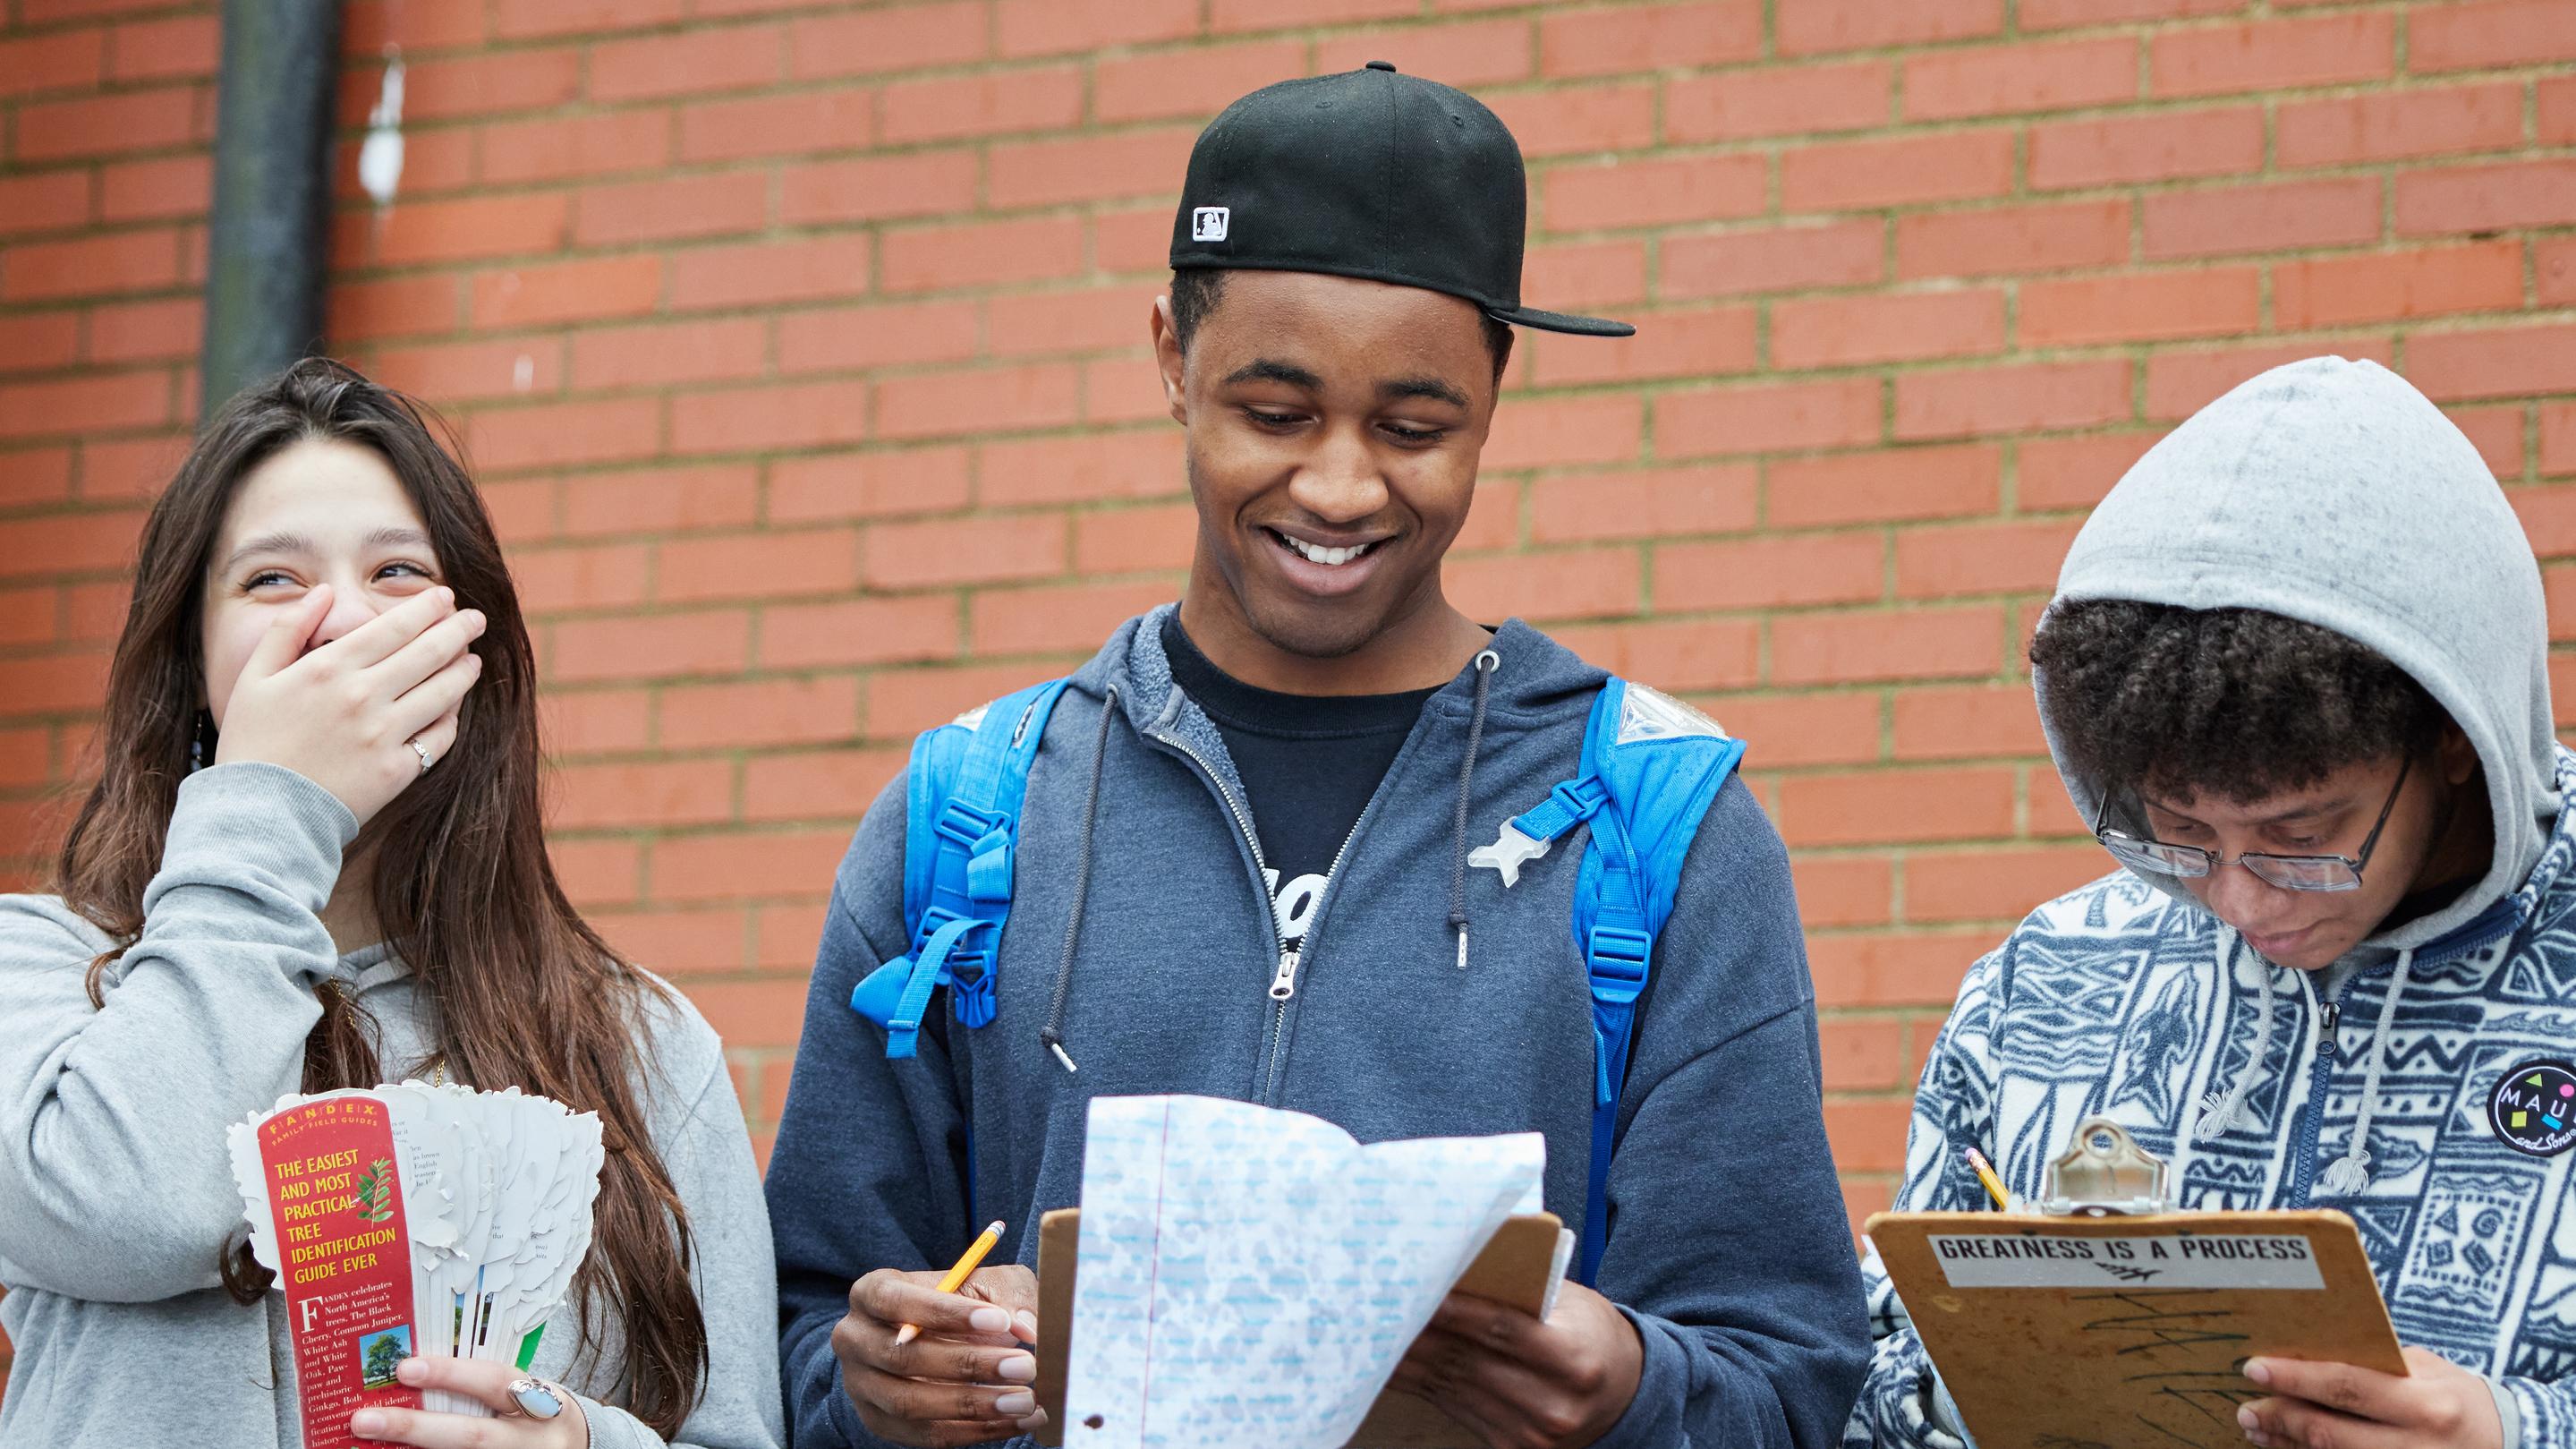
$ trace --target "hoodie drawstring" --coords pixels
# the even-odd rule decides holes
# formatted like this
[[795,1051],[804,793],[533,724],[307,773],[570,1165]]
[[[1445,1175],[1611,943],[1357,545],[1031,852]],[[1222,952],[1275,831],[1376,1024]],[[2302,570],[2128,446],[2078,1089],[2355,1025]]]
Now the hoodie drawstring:
[[2414,949],[2400,950],[2387,995],[2375,1025],[2365,1071],[2365,1079],[2350,1143],[2345,1154],[2327,1167],[2317,1181],[2321,1192],[2342,1196],[2358,1195],[2366,1190],[2370,1183],[2368,1141],[2379,1093],[2397,1005],[2409,982]]
[[1113,684],[1106,691],[1091,758],[1069,918],[1052,987],[1048,1017],[1039,1034],[1042,1042],[1070,1075],[1077,1069],[1063,1043],[1063,1031],[1080,930],[1085,913],[1093,856],[1093,837],[1099,800],[1106,743],[1117,706],[1117,690]]
[[1472,780],[1489,701],[1492,678],[1500,663],[1498,653],[1486,648],[1474,657],[1475,684],[1472,708],[1454,815],[1452,874],[1448,923],[1457,938],[1456,969],[1464,970],[1467,964],[1469,919],[1465,910],[1464,879],[1468,849],[1468,825]]
[[[2363,1088],[2348,1149],[2317,1176],[2318,1192],[2336,1196],[2359,1196],[2370,1184],[2368,1140],[2380,1092],[2397,1005],[2410,982],[2413,948],[2399,951],[2388,993],[2377,1019],[2365,1067]],[[2212,1091],[2203,1098],[2196,1121],[2185,1134],[2173,1177],[2173,1189],[2179,1194],[2190,1147],[2211,1142],[2228,1131],[2252,1126],[2249,1102],[2252,1089],[2261,1082],[2275,1018],[2276,999],[2271,974],[2276,968],[2258,958],[2261,986],[2256,1041],[2247,1069],[2223,1092]],[[2225,977],[2232,984],[2242,940],[2235,932],[2221,926],[2227,938]]]
[[[2196,1145],[2213,1142],[2226,1132],[2252,1126],[2249,1102],[2252,1090],[2261,1081],[2276,1016],[2276,998],[2273,977],[2275,966],[2257,956],[2259,991],[2257,1034],[2247,1067],[2224,1092],[2212,1091],[2203,1097],[2196,1123],[2185,1136]],[[2222,924],[2220,929],[2226,938],[2223,978],[2232,988],[2238,956],[2245,950],[2240,934]]]

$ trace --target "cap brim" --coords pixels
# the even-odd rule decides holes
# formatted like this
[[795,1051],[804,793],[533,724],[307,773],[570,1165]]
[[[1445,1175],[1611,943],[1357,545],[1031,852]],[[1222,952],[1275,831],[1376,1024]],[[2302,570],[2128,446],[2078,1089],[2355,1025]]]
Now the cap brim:
[[1561,333],[1607,337],[1625,337],[1634,335],[1636,329],[1633,325],[1613,320],[1552,312],[1529,308],[1488,308],[1488,315],[1509,324]]

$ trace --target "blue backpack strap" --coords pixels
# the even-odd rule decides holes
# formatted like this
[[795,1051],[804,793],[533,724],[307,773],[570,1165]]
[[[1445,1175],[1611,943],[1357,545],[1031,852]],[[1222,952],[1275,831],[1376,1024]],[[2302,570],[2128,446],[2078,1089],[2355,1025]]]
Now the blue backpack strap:
[[1613,677],[1596,697],[1585,734],[1580,774],[1554,787],[1544,802],[1505,823],[1496,843],[1471,853],[1470,864],[1494,868],[1509,888],[1522,865],[1544,856],[1552,843],[1579,823],[1589,822],[1593,847],[1583,857],[1574,894],[1571,927],[1587,965],[1596,1037],[1596,1087],[1586,1212],[1576,1281],[1593,1284],[1607,1237],[1606,1193],[1620,1092],[1625,1080],[1638,1000],[1650,979],[1654,943],[1671,912],[1685,857],[1706,812],[1746,749],[1708,717],[1658,691]]
[[888,1058],[908,1058],[916,1053],[918,1031],[936,988],[948,986],[952,1013],[965,1027],[980,1028],[995,1017],[998,944],[1010,907],[1016,836],[1028,776],[1049,716],[1067,681],[1058,680],[1019,691],[917,738],[908,770],[904,908],[911,950],[875,970],[852,991],[851,1008],[886,1028]]

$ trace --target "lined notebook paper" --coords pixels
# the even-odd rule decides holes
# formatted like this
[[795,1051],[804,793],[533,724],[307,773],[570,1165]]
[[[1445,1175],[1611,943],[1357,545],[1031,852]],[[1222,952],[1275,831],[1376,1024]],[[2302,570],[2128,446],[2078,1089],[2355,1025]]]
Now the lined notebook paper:
[[1539,1208],[1545,1141],[1538,1133],[1393,1141],[1364,1147],[1331,1123],[1309,1116],[1205,1097],[1096,1098],[1090,1105],[1064,1424],[1065,1443],[1075,1449],[1148,1449],[1240,1444],[1293,1449],[1335,1449],[1350,1439],[1432,1311],[1508,1216]]

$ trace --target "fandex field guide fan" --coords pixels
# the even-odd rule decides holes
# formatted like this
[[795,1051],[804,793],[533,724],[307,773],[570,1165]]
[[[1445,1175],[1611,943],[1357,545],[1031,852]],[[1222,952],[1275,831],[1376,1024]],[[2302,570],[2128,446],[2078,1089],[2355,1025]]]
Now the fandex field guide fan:
[[287,1097],[229,1130],[230,1157],[246,1209],[252,1251],[286,1296],[306,1445],[318,1449],[359,1443],[346,1427],[355,1408],[377,1404],[488,1416],[490,1409],[462,1395],[407,1389],[394,1376],[403,1358],[447,1356],[528,1365],[549,1316],[562,1304],[589,1247],[604,1144],[599,1119],[543,1097],[409,1081],[397,1085]]

